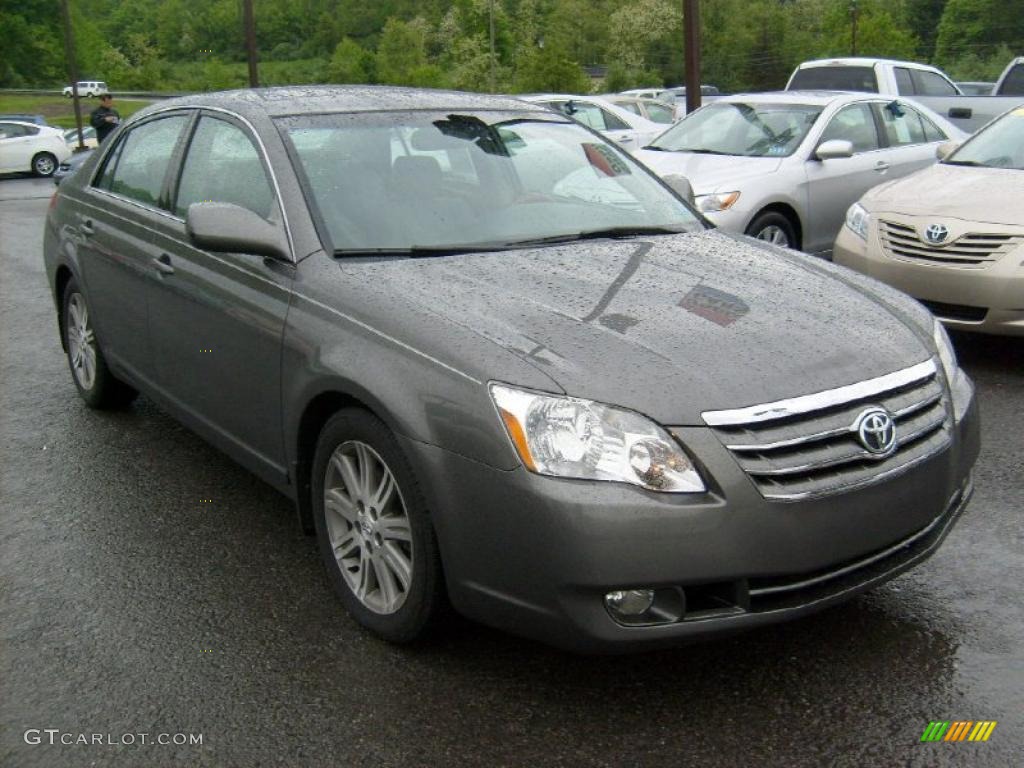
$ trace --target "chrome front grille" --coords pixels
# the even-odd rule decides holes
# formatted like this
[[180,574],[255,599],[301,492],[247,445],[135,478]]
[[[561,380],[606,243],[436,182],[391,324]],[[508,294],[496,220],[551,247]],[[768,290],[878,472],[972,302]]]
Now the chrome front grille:
[[[943,386],[934,361],[930,360],[895,373],[837,389],[773,403],[734,410],[705,412],[701,415],[767,500],[796,501],[839,493],[875,483],[905,471],[944,450],[950,443],[951,430]],[[895,443],[888,453],[881,455],[871,452],[858,436],[859,418],[870,408],[883,408],[892,418],[896,427]]]
[[879,224],[879,233],[882,240],[882,245],[890,256],[933,264],[946,264],[965,267],[984,268],[1021,244],[1024,239],[1013,234],[991,234],[970,232],[961,237],[938,246],[922,240],[915,229],[909,225],[883,219]]
[[913,226],[886,220],[880,220],[880,236],[883,247],[890,256],[926,263],[958,266],[969,268],[985,268],[1022,243],[1024,237],[1006,234],[969,233],[941,245],[935,245],[921,239]]

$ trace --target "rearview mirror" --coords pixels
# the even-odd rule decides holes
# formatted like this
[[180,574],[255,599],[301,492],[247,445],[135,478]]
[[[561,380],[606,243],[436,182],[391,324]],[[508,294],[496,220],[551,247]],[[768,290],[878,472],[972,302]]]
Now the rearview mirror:
[[943,161],[951,154],[960,147],[960,142],[955,141],[947,141],[940,144],[936,147],[936,156],[939,161]]
[[852,142],[845,140],[834,139],[826,141],[819,145],[815,153],[816,158],[823,161],[828,159],[849,158],[854,154]]
[[245,253],[283,259],[289,259],[288,248],[278,227],[268,222],[250,210],[234,204],[210,202],[190,204],[186,217],[186,230],[193,245],[199,248],[215,252]]

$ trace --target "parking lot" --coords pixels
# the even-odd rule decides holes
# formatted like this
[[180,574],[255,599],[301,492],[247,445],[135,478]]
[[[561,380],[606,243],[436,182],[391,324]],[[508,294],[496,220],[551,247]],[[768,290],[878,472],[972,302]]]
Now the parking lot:
[[[662,653],[610,658],[571,656],[454,618],[442,635],[423,647],[396,648],[370,637],[343,613],[328,584],[312,538],[301,536],[288,502],[143,399],[123,413],[93,413],[78,400],[62,351],[41,257],[42,227],[53,185],[47,180],[0,176],[0,766],[275,765],[849,766],[1019,765],[1024,733],[1024,613],[1022,609],[1024,476],[1024,339],[955,336],[962,363],[977,385],[983,423],[982,453],[975,470],[976,495],[964,518],[931,561],[872,593],[805,620]],[[26,743],[29,729],[122,738],[126,734],[202,734],[202,745]],[[933,720],[999,721],[987,743],[920,743],[923,729]]]

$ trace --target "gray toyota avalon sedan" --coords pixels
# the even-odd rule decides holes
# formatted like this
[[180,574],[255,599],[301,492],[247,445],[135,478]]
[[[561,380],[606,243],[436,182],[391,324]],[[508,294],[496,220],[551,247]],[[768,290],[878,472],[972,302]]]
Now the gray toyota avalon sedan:
[[941,327],[921,305],[880,283],[807,256],[717,231],[625,152],[565,116],[509,98],[388,88],[320,87],[229,92],[162,101],[129,119],[56,193],[45,228],[44,256],[73,380],[87,406],[125,407],[140,391],[294,501],[302,524],[317,535],[325,566],[342,603],[359,623],[392,642],[413,641],[435,623],[445,602],[473,619],[570,649],[614,652],[660,646],[797,617],[838,602],[891,578],[934,552],[967,505],[979,442],[974,391]]

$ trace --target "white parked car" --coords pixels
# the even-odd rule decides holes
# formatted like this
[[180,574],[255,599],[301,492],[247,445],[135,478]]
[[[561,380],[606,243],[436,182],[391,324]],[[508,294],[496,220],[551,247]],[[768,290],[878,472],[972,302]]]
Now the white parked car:
[[59,164],[70,157],[72,152],[65,141],[62,129],[19,121],[1,121],[0,126],[0,173],[31,172],[44,177],[52,176]]
[[602,97],[559,94],[543,94],[518,97],[527,101],[546,105],[571,117],[581,123],[598,131],[631,153],[644,146],[665,130],[665,126],[646,119],[612,103]]
[[909,174],[936,162],[936,146],[948,140],[964,140],[965,134],[946,120],[914,102],[867,94],[827,92],[789,92],[727,96],[687,116],[635,155],[677,190],[685,178],[692,186],[698,208],[720,228],[813,253],[828,253],[850,205],[873,186]]
[[[100,81],[79,81],[77,84],[78,93],[80,97],[97,97],[109,93],[106,82]],[[71,85],[64,87],[63,92],[64,97],[71,98],[73,95],[73,89]]]

